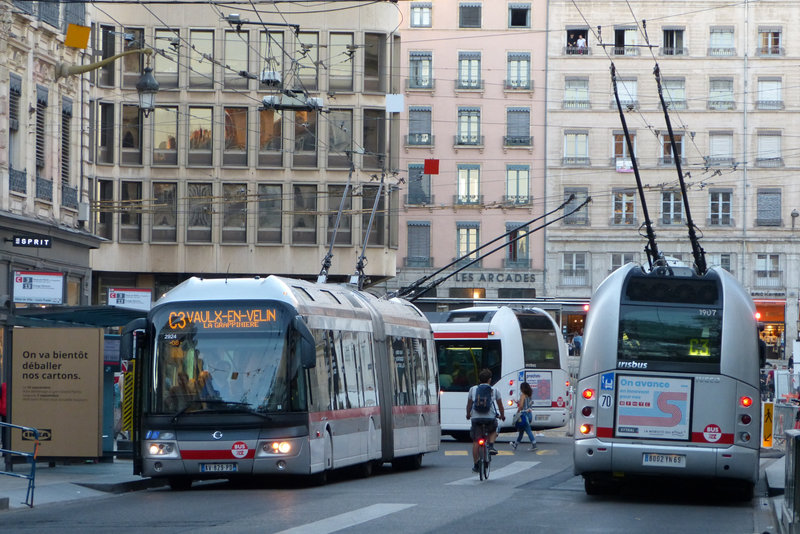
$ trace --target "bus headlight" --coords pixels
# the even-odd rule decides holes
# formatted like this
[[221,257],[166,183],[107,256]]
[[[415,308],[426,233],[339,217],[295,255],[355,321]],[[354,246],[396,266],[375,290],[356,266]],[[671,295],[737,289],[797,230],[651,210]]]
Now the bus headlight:
[[178,450],[176,444],[173,442],[149,442],[146,446],[147,455],[150,457],[167,458],[179,458]]
[[269,440],[260,443],[257,449],[257,457],[282,456],[293,455],[297,454],[291,441]]

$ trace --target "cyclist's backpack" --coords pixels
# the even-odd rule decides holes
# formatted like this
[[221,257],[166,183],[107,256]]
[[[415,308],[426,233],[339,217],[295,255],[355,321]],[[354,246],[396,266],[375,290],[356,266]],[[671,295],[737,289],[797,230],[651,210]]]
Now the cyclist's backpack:
[[473,404],[474,410],[479,413],[489,413],[492,409],[492,404],[494,399],[493,388],[487,384],[479,384],[476,389],[475,398]]

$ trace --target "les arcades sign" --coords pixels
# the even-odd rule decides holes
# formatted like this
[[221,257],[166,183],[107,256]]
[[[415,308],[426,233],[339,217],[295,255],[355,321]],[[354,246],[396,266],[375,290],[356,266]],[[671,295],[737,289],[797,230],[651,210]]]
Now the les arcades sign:
[[24,236],[20,235],[14,235],[10,241],[12,242],[12,246],[16,247],[31,248],[51,248],[52,244],[52,241],[50,237],[37,235],[28,235]]

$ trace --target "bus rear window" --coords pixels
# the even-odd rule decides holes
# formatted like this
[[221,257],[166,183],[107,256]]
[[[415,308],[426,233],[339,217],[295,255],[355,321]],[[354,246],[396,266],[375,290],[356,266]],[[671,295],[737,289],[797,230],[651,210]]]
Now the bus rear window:
[[618,337],[618,368],[642,369],[679,370],[691,371],[697,369],[693,364],[703,364],[702,367],[711,370],[707,366],[719,367],[722,319],[722,309],[713,307],[640,305],[621,305]]
[[461,392],[467,392],[471,386],[478,384],[478,374],[482,368],[487,368],[492,371],[492,384],[501,378],[501,346],[499,340],[437,340],[436,345],[440,377],[440,386],[442,391]]

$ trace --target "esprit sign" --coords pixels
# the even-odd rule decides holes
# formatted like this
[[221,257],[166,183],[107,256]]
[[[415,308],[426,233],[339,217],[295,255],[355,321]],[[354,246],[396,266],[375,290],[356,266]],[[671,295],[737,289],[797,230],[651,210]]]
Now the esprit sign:
[[32,235],[34,236],[21,236],[15,235],[12,239],[12,246],[16,247],[37,248],[51,248],[51,240],[49,237]]

